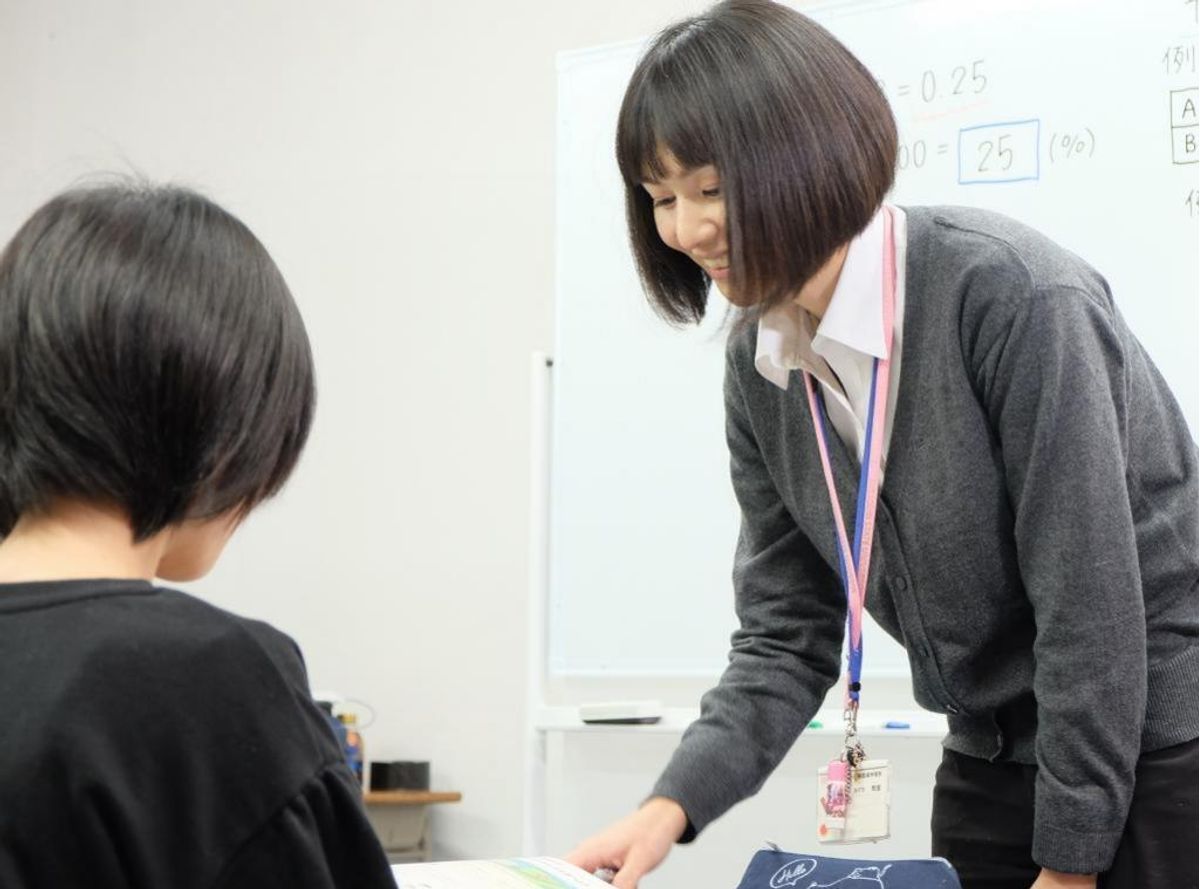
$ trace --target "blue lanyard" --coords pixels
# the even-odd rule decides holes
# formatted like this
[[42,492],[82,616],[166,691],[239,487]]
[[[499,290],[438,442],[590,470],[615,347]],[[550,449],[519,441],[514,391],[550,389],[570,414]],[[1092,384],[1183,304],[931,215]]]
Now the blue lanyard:
[[[847,597],[847,712],[852,715],[857,709],[861,688],[862,646],[862,623],[869,572],[875,519],[882,473],[882,453],[895,311],[897,274],[891,211],[884,207],[883,301],[882,314],[886,358],[874,359],[857,499],[853,541],[848,539],[829,455],[828,412],[818,385],[807,371],[802,373],[834,520],[839,571]],[[881,389],[884,394],[882,400],[878,396]]]
[[[861,560],[868,491],[868,478],[872,466],[871,457],[874,440],[875,407],[879,378],[879,358],[873,361],[864,444],[857,495],[852,554],[855,576],[863,577]],[[835,529],[835,549],[838,555],[839,574],[847,597],[848,607],[847,611],[848,673],[847,697],[856,703],[859,699],[861,686],[861,673],[863,653],[863,641],[861,631],[854,633],[853,591],[847,571],[839,534]],[[819,409],[819,433],[828,447],[830,422],[824,397],[819,388],[815,388],[815,399]],[[865,600],[865,589],[862,594]]]

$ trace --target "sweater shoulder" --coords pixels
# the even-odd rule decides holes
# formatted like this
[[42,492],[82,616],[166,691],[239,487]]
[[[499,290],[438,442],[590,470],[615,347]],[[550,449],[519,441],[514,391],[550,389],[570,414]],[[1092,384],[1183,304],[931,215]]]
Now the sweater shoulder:
[[951,281],[967,286],[967,291],[1012,302],[1047,293],[1080,293],[1107,306],[1111,306],[1111,293],[1103,276],[1083,258],[1036,229],[1003,214],[978,208],[955,206],[907,208],[909,223],[910,266],[916,278],[924,282],[926,288]]
[[[81,731],[89,738],[105,737],[148,756],[160,756],[165,749],[227,734],[234,725],[237,733],[264,734],[285,725],[291,728],[280,733],[280,746],[295,746],[304,761],[330,757],[320,733],[325,730],[311,701],[305,669],[298,647],[287,635],[260,621],[244,618],[180,591],[158,588],[150,595],[136,597],[108,596],[46,611],[27,631],[57,649],[59,657],[25,679],[42,687],[38,706],[28,713],[44,743],[58,743],[69,749],[79,744]],[[145,731],[149,724],[163,727],[163,731]]]

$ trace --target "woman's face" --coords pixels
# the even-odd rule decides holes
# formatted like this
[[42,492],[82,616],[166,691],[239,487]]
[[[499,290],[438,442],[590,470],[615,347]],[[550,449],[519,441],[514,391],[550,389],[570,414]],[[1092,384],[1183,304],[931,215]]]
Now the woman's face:
[[732,292],[729,279],[729,259],[724,198],[717,169],[712,164],[686,170],[670,152],[664,152],[660,159],[665,174],[659,179],[648,179],[642,183],[653,203],[653,212],[658,234],[668,246],[685,254],[704,269],[724,296],[735,305],[747,305]]

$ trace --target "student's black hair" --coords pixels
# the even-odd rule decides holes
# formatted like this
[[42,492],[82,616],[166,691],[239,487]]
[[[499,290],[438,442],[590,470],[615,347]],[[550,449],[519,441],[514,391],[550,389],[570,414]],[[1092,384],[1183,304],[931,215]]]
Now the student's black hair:
[[615,150],[626,191],[627,222],[635,260],[647,295],[660,315],[675,323],[699,322],[704,314],[710,281],[699,265],[663,243],[656,231],[651,200],[641,183],[664,176],[662,150],[667,150],[686,170],[711,164],[717,168],[725,205],[731,288],[761,309],[794,295],[837,249],[865,229],[893,183],[898,141],[894,116],[875,78],[836,38],[806,16],[770,0],[729,0],[662,30],[642,57],[627,88],[619,115]]
[[309,432],[315,401],[314,371],[306,330],[286,283],[264,247],[242,222],[203,196],[183,188],[124,181],[67,191],[36,210],[0,255],[0,538],[8,534],[20,516],[46,509],[57,498],[79,499],[124,510],[138,542],[183,519],[245,512],[280,489],[296,464]]

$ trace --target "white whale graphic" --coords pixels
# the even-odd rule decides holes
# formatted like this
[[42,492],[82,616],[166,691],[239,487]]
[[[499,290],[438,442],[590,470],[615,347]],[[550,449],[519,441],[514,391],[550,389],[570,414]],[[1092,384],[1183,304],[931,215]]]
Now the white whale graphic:
[[859,883],[873,883],[882,889],[886,889],[883,877],[892,864],[887,864],[882,867],[874,866],[857,867],[847,875],[830,883],[823,883],[811,882],[806,889],[822,889],[850,882]]

